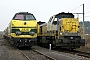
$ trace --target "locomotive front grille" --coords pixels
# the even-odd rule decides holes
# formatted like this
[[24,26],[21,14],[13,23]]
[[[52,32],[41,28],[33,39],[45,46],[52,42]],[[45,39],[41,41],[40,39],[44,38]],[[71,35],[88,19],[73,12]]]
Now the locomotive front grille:
[[80,36],[80,33],[72,33],[66,32],[65,31],[64,36]]
[[32,29],[29,31],[28,32],[24,31],[23,32],[18,29],[12,29],[12,33],[15,33],[17,35],[30,35],[30,31],[31,32],[37,33],[37,29]]

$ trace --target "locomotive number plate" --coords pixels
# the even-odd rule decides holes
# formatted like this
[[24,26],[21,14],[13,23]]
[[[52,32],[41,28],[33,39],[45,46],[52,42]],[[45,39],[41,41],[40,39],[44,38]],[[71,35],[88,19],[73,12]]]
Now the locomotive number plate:
[[26,32],[28,32],[30,30],[26,28],[24,28],[23,27],[21,31]]

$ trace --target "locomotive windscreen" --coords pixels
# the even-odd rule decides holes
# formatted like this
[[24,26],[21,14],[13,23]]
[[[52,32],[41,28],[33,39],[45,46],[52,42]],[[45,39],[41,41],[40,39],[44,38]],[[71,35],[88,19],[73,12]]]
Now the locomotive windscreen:
[[36,20],[33,14],[27,13],[16,13],[14,17],[13,16],[13,20]]

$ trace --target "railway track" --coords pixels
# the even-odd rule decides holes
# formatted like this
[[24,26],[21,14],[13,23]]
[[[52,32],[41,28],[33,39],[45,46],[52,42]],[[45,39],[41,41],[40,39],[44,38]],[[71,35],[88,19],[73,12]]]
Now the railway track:
[[63,50],[58,50],[56,51],[67,53],[80,56],[83,57],[89,58],[90,60],[90,53],[80,51],[76,50],[74,50],[62,49]]
[[[15,56],[15,57],[18,56],[17,59],[19,58],[20,59],[20,58],[23,58],[24,60],[56,60],[58,54],[56,55],[55,56],[53,55],[53,52],[51,52],[51,55],[53,55],[54,56],[53,59],[52,56],[50,56],[50,53],[48,53],[49,55],[47,55],[47,51],[45,55],[43,52],[41,52],[42,51],[42,48],[36,48],[36,47],[33,47],[32,49],[26,50],[25,48],[24,50],[20,50],[16,48],[14,46],[12,46],[7,43],[4,43],[1,41],[1,46],[6,46],[11,52],[10,53],[12,53],[13,51],[17,51],[13,53],[17,53],[18,52],[18,54],[12,56]],[[81,51],[73,50],[73,51],[70,51],[70,50],[64,50],[63,48],[62,50],[57,50],[61,52],[69,53],[69,54],[78,55],[79,56],[90,58],[90,53],[82,52]],[[41,49],[41,51],[39,49]],[[57,59],[60,60],[60,59]],[[41,58],[43,58],[41,59]],[[5,40],[6,41],[6,40]],[[45,50],[46,51],[46,50]],[[55,53],[54,54],[55,54]],[[56,56],[56,57],[55,56]],[[59,58],[59,57],[58,57]],[[55,59],[54,59],[55,58]]]
[[33,49],[30,50],[19,50],[22,55],[23,53],[23,57],[24,55],[27,59],[28,60],[44,60],[42,59],[47,60],[57,60],[53,58],[42,53],[37,50]]
[[47,59],[52,60],[57,60],[53,58],[42,53],[37,50],[32,49],[34,50],[32,51],[39,53],[41,55],[45,56]]
[[[21,48],[19,49],[14,46],[13,46],[10,44],[9,44],[7,40],[3,39],[1,39],[0,42],[0,46],[4,46],[7,47],[11,54],[13,51],[20,53],[18,54],[21,54],[21,56],[18,56],[19,58],[22,57],[23,59],[30,60],[56,60],[52,58],[51,57],[46,55],[43,53],[39,52],[39,51],[32,48],[32,49],[25,48]],[[17,55],[17,54],[16,53],[16,55]],[[16,57],[16,59],[17,59],[17,58]]]
[[27,59],[28,60],[32,60],[30,58],[21,51],[19,52],[22,53]]
[[89,58],[90,58],[90,53],[78,51],[76,50],[74,50],[70,52],[72,54],[84,57]]

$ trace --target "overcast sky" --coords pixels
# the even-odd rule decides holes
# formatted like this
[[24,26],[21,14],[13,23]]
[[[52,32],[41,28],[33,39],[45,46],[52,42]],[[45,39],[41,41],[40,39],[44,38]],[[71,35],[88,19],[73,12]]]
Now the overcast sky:
[[[53,15],[61,12],[69,12],[78,13],[82,13],[83,12],[82,8],[83,10],[83,6],[79,6],[82,5],[84,2],[85,8],[85,21],[89,21],[90,19],[90,0],[0,0],[0,22],[1,20],[0,25],[0,30],[4,30],[8,25],[15,13],[20,12],[29,12],[33,14],[34,14],[34,15],[38,21],[43,21],[48,22],[49,18]],[[82,15],[80,15],[80,21],[82,21]],[[75,9],[76,8],[78,9]]]

